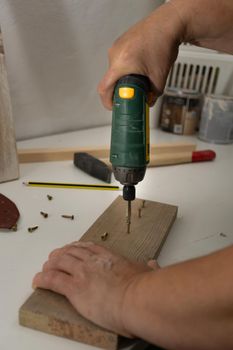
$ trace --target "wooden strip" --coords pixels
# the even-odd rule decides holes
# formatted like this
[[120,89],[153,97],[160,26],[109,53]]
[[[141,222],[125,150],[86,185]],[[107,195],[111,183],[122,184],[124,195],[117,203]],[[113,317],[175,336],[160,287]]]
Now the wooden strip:
[[7,78],[7,74],[5,64],[4,55],[0,52],[0,182],[10,181],[19,177],[19,171],[15,139],[12,113],[11,106],[9,90]]
[[[142,205],[142,200],[136,199],[132,204],[132,215],[131,234],[126,234],[126,222],[125,218],[126,204],[120,195],[105,211],[81,238],[82,241],[92,241],[107,247],[133,261],[147,262],[150,258],[157,257],[160,250],[177,215],[177,207],[171,205],[150,201],[146,201],[143,209],[141,218],[138,217],[138,210]],[[86,320],[78,314],[64,297],[55,293],[45,290],[37,289],[29,298],[19,310],[19,321],[21,325],[56,335],[66,337],[81,342],[106,349],[115,350],[118,344],[118,335],[97,326]],[[108,238],[105,242],[101,240],[101,236],[104,232],[108,232]]]
[[[109,157],[109,147],[95,148],[81,148],[77,147],[63,148],[50,148],[28,149],[22,149],[18,150],[19,161],[20,163],[39,162],[55,161],[72,160],[75,152],[85,152],[90,154],[95,157],[100,159]],[[151,155],[156,154],[164,153],[181,152],[186,152],[195,150],[196,145],[191,143],[165,143],[163,144],[159,144],[151,145]]]
[[179,164],[188,163],[192,162],[192,152],[178,152],[176,153],[158,154],[150,159],[149,167],[154,167],[158,166],[171,165]]
[[[162,153],[150,156],[150,161],[148,165],[148,167],[155,167],[169,165],[174,165],[179,164],[188,163],[192,162],[192,152],[179,152],[175,153],[171,152],[173,153]],[[100,160],[104,162],[106,165],[111,166],[111,164],[108,158],[101,158]]]
[[196,144],[190,143],[186,143],[182,142],[184,143],[163,143],[151,146],[151,154],[152,156],[156,154],[167,153],[189,152],[191,152],[195,150],[196,148]]
[[39,162],[56,161],[73,160],[74,154],[76,152],[83,152],[88,153],[97,158],[108,158],[109,154],[109,148],[97,148],[95,149],[91,148],[87,148],[71,147],[69,148],[59,148],[55,149],[51,148],[27,149],[22,149],[18,151],[19,162],[22,163]]

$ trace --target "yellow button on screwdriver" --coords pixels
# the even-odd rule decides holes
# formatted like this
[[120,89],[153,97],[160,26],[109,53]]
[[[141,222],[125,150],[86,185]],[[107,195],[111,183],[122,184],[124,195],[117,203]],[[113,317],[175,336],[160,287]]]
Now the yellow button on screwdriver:
[[132,99],[134,96],[134,88],[128,87],[120,87],[119,90],[119,96],[124,99]]

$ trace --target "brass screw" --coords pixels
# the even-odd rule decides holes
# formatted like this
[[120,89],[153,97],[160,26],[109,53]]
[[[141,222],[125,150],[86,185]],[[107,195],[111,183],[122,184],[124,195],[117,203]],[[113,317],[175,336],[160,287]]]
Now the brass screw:
[[38,229],[38,226],[33,226],[35,227],[30,227],[28,228],[28,232],[32,233],[33,232]]
[[48,213],[46,213],[42,211],[40,211],[40,214],[45,218],[49,217],[48,216]]
[[12,226],[11,229],[11,230],[16,231],[17,231],[17,224],[16,224]]
[[141,208],[138,208],[138,217],[141,218]]
[[61,217],[69,219],[74,220],[74,215],[61,215]]
[[47,194],[48,201],[49,199],[51,201],[53,198],[51,195]]
[[142,201],[142,208],[145,208],[145,202],[147,201],[143,200]]
[[109,232],[103,232],[105,233],[101,235],[101,237],[102,241],[108,240],[107,239],[109,234],[107,233]]

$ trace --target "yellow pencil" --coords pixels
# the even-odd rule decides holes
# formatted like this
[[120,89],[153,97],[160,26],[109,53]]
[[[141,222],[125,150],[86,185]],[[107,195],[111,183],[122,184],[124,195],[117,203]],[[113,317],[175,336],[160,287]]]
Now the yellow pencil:
[[104,185],[93,184],[65,183],[60,183],[44,182],[40,182],[30,181],[28,182],[23,182],[23,184],[27,186],[38,187],[58,188],[80,189],[95,190],[120,190],[120,186]]

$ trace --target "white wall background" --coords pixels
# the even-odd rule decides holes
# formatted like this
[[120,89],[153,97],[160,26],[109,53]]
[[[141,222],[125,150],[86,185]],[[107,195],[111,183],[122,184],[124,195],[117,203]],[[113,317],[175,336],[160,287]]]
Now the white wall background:
[[100,102],[96,89],[99,81],[107,68],[107,50],[115,39],[130,26],[151,12],[155,7],[163,2],[162,0],[7,0],[0,0],[0,22],[2,29],[7,62],[8,76],[10,86],[17,139],[27,138],[42,135],[73,130],[111,123],[111,113],[105,111]]

